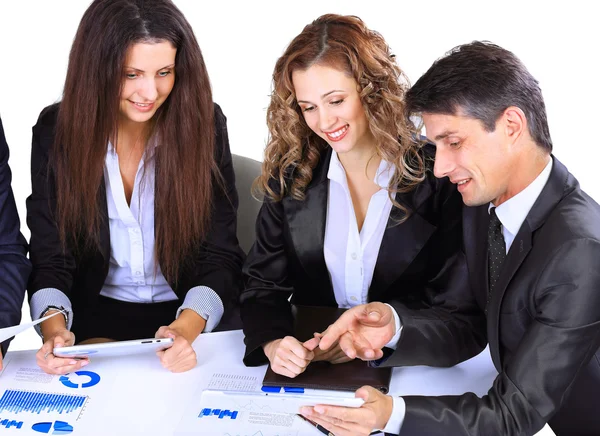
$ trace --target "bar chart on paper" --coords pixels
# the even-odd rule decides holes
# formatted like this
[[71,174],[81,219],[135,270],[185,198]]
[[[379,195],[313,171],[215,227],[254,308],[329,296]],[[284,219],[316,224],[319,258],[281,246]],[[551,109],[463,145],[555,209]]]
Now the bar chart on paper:
[[273,410],[273,402],[261,401],[263,397],[259,395],[236,393],[225,394],[218,391],[204,390],[201,397],[201,403],[202,407],[195,420],[195,424],[191,422],[186,422],[180,435],[194,434],[226,436],[297,436],[311,434],[309,428],[303,429],[306,424],[298,418],[295,413],[279,413]]
[[16,414],[27,413],[39,415],[43,413],[60,414],[70,414],[79,415],[83,410],[89,398],[89,396],[54,393],[10,389],[5,391],[0,399],[0,413],[11,413]]

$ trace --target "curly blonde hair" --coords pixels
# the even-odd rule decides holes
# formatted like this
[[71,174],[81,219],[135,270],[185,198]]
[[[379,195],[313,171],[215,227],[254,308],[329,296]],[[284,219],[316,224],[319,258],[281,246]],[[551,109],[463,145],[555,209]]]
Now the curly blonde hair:
[[376,141],[376,153],[382,159],[395,165],[395,172],[388,188],[393,204],[407,213],[405,208],[395,201],[393,193],[410,191],[424,179],[425,167],[423,159],[418,151],[417,133],[413,125],[406,116],[404,98],[409,86],[408,79],[397,65],[388,45],[380,34],[367,28],[359,17],[328,14],[320,17],[307,26],[291,43],[276,63],[273,75],[273,90],[267,113],[269,136],[261,173],[254,183],[255,190],[278,202],[287,194],[302,201],[307,186],[312,178],[313,171],[328,144],[308,127],[297,102],[292,81],[292,73],[296,70],[303,71],[314,65],[328,66],[343,71],[357,82],[359,95],[369,123],[370,130]]

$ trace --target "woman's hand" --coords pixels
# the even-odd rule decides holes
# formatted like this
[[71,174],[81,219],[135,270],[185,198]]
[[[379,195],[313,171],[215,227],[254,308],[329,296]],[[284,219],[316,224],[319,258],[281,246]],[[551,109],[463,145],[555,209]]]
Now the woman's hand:
[[168,326],[163,326],[159,328],[155,335],[156,338],[172,338],[174,342],[173,346],[168,349],[157,352],[163,366],[172,372],[185,372],[195,367],[197,363],[197,357],[192,345],[195,340],[202,332],[206,325],[206,320],[194,311],[190,309],[184,309],[176,320]]
[[157,355],[160,359],[162,366],[172,372],[176,373],[188,371],[196,366],[197,362],[196,354],[190,342],[176,329],[170,326],[161,326],[155,334],[155,338],[171,338],[175,341],[170,348],[161,351],[157,351]]
[[270,362],[272,370],[278,374],[293,378],[302,373],[314,358],[313,348],[309,349],[292,336],[287,336],[282,339],[278,339],[267,343],[263,345],[263,349]]
[[65,328],[53,331],[36,354],[37,365],[45,372],[49,374],[64,374],[76,371],[90,363],[88,359],[61,358],[54,356],[53,349],[68,346],[72,346],[75,342],[75,338],[74,334]]

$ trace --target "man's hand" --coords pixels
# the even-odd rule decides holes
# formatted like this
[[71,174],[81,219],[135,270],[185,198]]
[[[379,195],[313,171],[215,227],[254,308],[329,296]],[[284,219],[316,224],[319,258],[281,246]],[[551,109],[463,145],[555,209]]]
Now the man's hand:
[[314,333],[315,337],[313,339],[306,341],[303,345],[308,348],[314,348],[314,355],[313,362],[320,361],[326,361],[335,364],[344,363],[353,360],[346,355],[337,342],[326,351],[322,350],[317,346],[321,339],[324,334],[318,333]]
[[364,404],[359,408],[354,408],[325,405],[319,405],[312,407],[301,407],[301,414],[310,420],[319,424],[337,436],[355,436],[368,435],[375,429],[379,430],[384,429],[390,419],[393,407],[393,399],[389,396],[383,394],[377,390],[369,386],[365,386],[356,391],[356,397],[364,399]]
[[156,353],[160,360],[163,367],[174,373],[185,372],[195,367],[197,363],[196,353],[192,347],[190,341],[184,337],[182,333],[170,326],[161,326],[154,336],[157,338],[170,338],[174,339],[173,345],[169,349],[158,351]]
[[314,354],[313,349],[318,345],[318,341],[312,339],[306,342],[307,346],[300,342],[292,336],[287,336],[282,339],[278,339],[267,343],[263,345],[263,349],[271,364],[271,368],[274,372],[291,378],[295,377],[304,371],[308,365],[314,358]]
[[380,359],[383,355],[382,349],[394,336],[396,327],[392,310],[388,305],[377,302],[356,306],[344,312],[338,320],[327,328],[320,340],[319,345],[320,350],[327,350],[338,342],[339,346],[350,359],[358,358],[364,360],[373,360]]
[[90,362],[88,359],[79,359],[55,357],[53,353],[53,349],[67,346],[71,346],[75,343],[75,338],[74,334],[65,328],[63,328],[53,332],[45,341],[43,345],[36,354],[37,365],[45,372],[49,374],[64,374],[79,370]]

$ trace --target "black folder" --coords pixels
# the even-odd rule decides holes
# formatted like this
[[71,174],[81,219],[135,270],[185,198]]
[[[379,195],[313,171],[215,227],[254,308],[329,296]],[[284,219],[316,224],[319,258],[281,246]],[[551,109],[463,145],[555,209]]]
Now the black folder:
[[[391,376],[391,368],[375,368],[359,358],[346,363],[334,364],[327,362],[311,362],[304,372],[294,378],[290,378],[274,373],[269,366],[263,381],[263,386],[279,386],[314,389],[322,389],[354,391],[365,385],[370,385],[384,393],[388,393]],[[314,332],[322,332],[342,314],[345,309],[328,307],[306,306],[293,306],[295,337],[302,342],[312,338]]]

